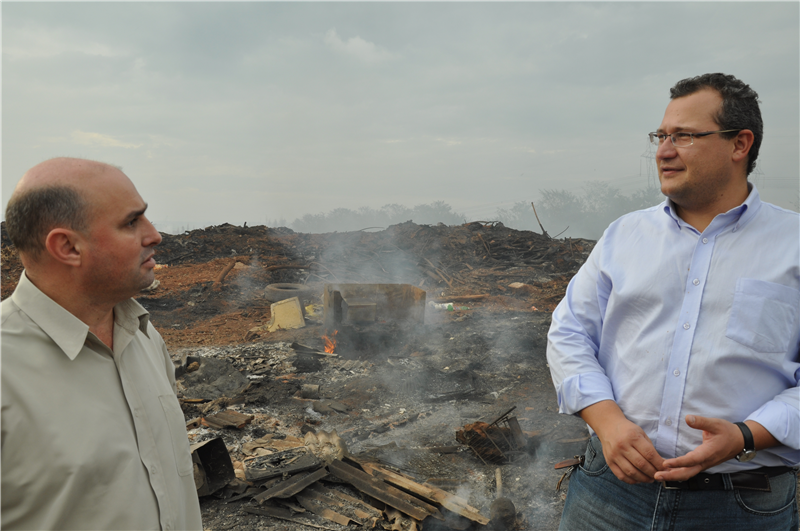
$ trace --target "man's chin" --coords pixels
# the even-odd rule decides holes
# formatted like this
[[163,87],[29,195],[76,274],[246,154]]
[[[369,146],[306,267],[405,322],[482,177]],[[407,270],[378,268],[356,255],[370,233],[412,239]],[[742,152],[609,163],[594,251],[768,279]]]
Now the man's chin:
[[681,199],[685,196],[685,191],[676,183],[666,182],[662,179],[660,189],[662,194],[670,199],[675,203],[679,203]]
[[152,270],[141,280],[139,291],[144,291],[153,285],[155,281],[155,276]]

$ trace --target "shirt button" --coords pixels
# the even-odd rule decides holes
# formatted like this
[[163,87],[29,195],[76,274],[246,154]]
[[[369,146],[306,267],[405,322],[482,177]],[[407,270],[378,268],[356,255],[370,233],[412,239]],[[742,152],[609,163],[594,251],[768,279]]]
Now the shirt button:
[[699,285],[700,282],[699,279],[695,279],[691,282],[696,286]]
[[671,426],[672,422],[671,419],[667,419],[665,422],[665,423],[667,426]]
[[676,376],[676,377],[680,375],[680,371],[677,369],[676,368],[673,372],[674,376]]
[[688,323],[684,323],[683,327],[685,330],[689,330],[691,326],[690,323],[686,322]]
[[702,241],[703,244],[707,244],[708,243],[708,239],[707,238],[703,238]]

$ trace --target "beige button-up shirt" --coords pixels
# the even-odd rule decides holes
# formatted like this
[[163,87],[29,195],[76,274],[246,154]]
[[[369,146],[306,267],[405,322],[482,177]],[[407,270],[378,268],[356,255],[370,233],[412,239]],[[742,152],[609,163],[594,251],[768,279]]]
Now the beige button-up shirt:
[[20,529],[162,530],[203,529],[184,419],[175,391],[174,368],[163,340],[150,322],[148,312],[133,299],[118,304],[114,310],[113,351],[100,341],[85,324],[41,292],[23,274],[13,295],[2,303],[2,343],[1,480],[2,503],[0,512],[3,530]]

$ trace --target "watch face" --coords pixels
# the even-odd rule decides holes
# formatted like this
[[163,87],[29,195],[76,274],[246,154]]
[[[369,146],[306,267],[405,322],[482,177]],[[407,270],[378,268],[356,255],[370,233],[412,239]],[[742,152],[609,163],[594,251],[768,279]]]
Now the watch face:
[[746,462],[750,461],[755,458],[757,452],[753,450],[744,450],[735,457],[740,462]]

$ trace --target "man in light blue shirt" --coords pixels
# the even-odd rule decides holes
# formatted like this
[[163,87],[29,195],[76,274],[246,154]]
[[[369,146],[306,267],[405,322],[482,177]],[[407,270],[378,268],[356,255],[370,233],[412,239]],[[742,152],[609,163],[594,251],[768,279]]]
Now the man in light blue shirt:
[[798,530],[795,468],[800,459],[800,215],[761,201],[755,187],[746,179],[754,167],[764,132],[756,92],[731,75],[708,74],[677,82],[659,129],[649,137],[658,147],[656,157],[662,192],[668,199],[660,205],[623,216],[608,227],[553,314],[547,353],[561,413],[581,415],[592,435],[582,466],[572,475],[560,529],[653,529]]

